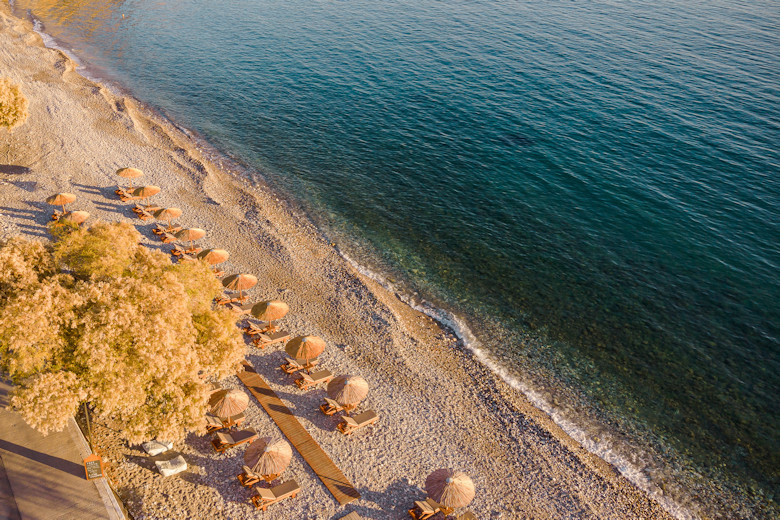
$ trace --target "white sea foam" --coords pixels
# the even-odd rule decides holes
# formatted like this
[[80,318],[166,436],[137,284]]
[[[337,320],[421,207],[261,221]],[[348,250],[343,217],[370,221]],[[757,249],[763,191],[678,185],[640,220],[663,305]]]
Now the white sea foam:
[[[653,498],[657,502],[670,514],[678,520],[698,520],[698,516],[673,498],[662,493],[640,463],[633,462],[624,455],[612,439],[601,439],[597,441],[587,434],[588,429],[578,424],[549,402],[541,392],[530,387],[515,376],[485,350],[482,344],[462,319],[455,314],[435,306],[424,300],[398,292],[393,284],[383,275],[357,262],[340,249],[341,256],[362,274],[378,282],[387,289],[396,293],[400,299],[416,310],[425,314],[452,331],[467,349],[472,352],[477,360],[497,375],[510,386],[524,395],[534,406],[548,414],[559,427],[587,450],[614,466],[626,479]],[[645,457],[634,457],[641,462]]]

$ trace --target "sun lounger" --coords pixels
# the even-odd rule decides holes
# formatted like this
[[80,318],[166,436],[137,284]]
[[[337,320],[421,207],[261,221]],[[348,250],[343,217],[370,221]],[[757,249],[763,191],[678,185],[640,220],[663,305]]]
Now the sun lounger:
[[265,347],[273,344],[287,341],[290,337],[290,333],[280,329],[279,331],[264,333],[258,335],[253,340],[254,346],[260,349],[264,349]]
[[441,510],[441,505],[429,498],[423,501],[415,501],[415,505],[413,508],[408,510],[410,517],[416,520],[424,520],[430,518]]
[[244,473],[239,474],[237,478],[243,487],[250,487],[255,484],[263,480],[270,483],[278,477],[278,475],[261,475],[256,473],[251,470],[248,466],[244,465],[242,468]]
[[146,221],[144,220],[149,220],[155,218],[152,214],[147,211],[138,211],[140,212],[136,212],[136,216],[140,219]]
[[225,271],[215,268],[213,271],[214,275],[218,278],[223,276],[225,275]]
[[141,197],[134,196],[132,190],[126,190],[122,188],[118,188],[115,192],[123,203],[132,200],[137,200]]
[[161,235],[165,233],[169,233],[172,234],[178,232],[183,228],[180,226],[174,226],[168,227],[157,224],[152,230],[153,233],[157,235]]
[[329,398],[325,398],[325,403],[320,406],[321,411],[326,415],[330,416],[340,411],[343,411],[345,408],[336,401]]
[[300,370],[309,370],[318,364],[318,359],[312,359],[305,365],[300,364],[294,359],[285,356],[286,363],[280,366],[281,370],[288,374],[293,374]]
[[171,254],[175,256],[188,255],[194,255],[200,252],[201,248],[197,247],[193,247],[188,249],[184,249],[178,246],[176,246],[171,250]]
[[233,302],[225,303],[224,307],[230,310],[236,314],[241,315],[249,313],[253,305],[252,303],[246,304],[242,304],[241,302],[237,302]]
[[323,370],[310,374],[299,371],[300,379],[295,380],[296,385],[302,390],[308,390],[319,384],[329,382],[334,376],[329,370]]
[[222,296],[217,296],[214,300],[215,303],[219,305],[226,305],[232,303],[242,303],[247,299],[248,295],[245,295],[233,297],[225,295],[220,295]]
[[136,204],[130,209],[137,214],[142,212],[146,212],[151,214],[160,209],[163,209],[158,206],[152,205],[150,205],[144,206]]
[[250,487],[253,485],[258,483],[263,478],[258,474],[254,473],[247,465],[242,466],[243,472],[237,476],[237,478],[243,487]]
[[251,497],[251,500],[255,507],[266,511],[267,507],[284,499],[290,497],[295,498],[300,491],[300,487],[295,480],[291,480],[269,489],[256,487],[258,494]]
[[374,411],[370,410],[352,417],[346,416],[342,417],[343,421],[337,427],[343,434],[348,435],[359,429],[377,422],[380,419]]
[[221,453],[233,447],[246,443],[250,443],[258,438],[258,432],[253,428],[248,428],[250,429],[227,433],[217,432],[215,437],[212,441],[212,445],[216,451]]
[[235,426],[239,426],[245,419],[245,415],[243,412],[224,420],[211,414],[206,414],[207,429],[207,433],[211,433],[218,430]]
[[178,257],[178,262],[193,262],[197,260],[197,258],[188,254],[183,254]]
[[158,236],[162,242],[162,243],[167,244],[175,241],[176,237],[170,233],[164,232],[166,233],[159,234]]

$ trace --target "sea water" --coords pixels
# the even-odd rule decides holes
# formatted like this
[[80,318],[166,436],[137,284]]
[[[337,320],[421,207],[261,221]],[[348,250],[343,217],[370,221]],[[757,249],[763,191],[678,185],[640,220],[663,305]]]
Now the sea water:
[[605,458],[678,517],[777,518],[779,485],[780,317],[780,122],[778,101],[780,12],[775,1],[634,1],[337,0],[131,1],[14,1],[15,12],[29,17],[99,78],[117,83],[246,166],[248,175],[264,179],[301,203],[349,260],[403,294],[406,300],[459,332],[466,346],[591,450]]

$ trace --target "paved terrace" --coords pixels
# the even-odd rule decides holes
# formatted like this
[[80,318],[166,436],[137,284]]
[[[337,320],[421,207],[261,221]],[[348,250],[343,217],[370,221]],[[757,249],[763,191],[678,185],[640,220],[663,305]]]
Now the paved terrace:
[[10,385],[0,379],[0,518],[11,520],[119,520],[125,518],[104,478],[91,481],[86,479],[82,458],[90,453],[75,422],[71,420],[64,431],[50,434],[45,437],[25,424],[18,413],[7,410]]

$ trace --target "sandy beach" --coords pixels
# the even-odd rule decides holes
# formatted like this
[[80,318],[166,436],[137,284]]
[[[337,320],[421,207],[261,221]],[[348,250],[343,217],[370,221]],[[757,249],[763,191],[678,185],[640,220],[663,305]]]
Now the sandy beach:
[[[168,251],[150,232],[156,222],[142,222],[114,194],[117,168],[131,166],[145,171],[144,182],[163,188],[153,201],[159,205],[182,207],[181,225],[206,229],[201,246],[228,249],[231,259],[221,267],[228,273],[254,273],[260,281],[250,292],[250,301],[282,299],[292,308],[282,325],[294,335],[316,334],[328,342],[320,364],[335,373],[364,376],[372,389],[360,409],[376,410],[380,423],[348,437],[335,430],[338,419],[324,416],[318,409],[325,390],[300,391],[277,367],[284,360],[280,346],[260,350],[247,346],[247,361],[253,365],[360,492],[363,498],[341,508],[297,452],[282,480],[294,478],[303,488],[299,497],[271,507],[262,517],[331,519],[355,510],[366,519],[408,518],[406,510],[425,496],[422,486],[428,473],[443,466],[459,469],[472,476],[478,493],[469,508],[480,518],[525,519],[663,519],[672,517],[608,465],[579,446],[548,418],[476,360],[448,331],[351,266],[300,211],[266,186],[253,184],[216,161],[182,130],[129,97],[122,96],[77,74],[74,63],[59,51],[47,48],[28,22],[11,17],[5,4],[0,5],[0,74],[20,84],[29,101],[30,119],[10,135],[0,133],[0,238],[20,234],[46,241],[50,207],[43,201],[54,192],[67,191],[79,196],[71,208],[88,211],[93,219],[133,222],[144,236],[146,245]],[[153,460],[172,458],[170,453],[151,459],[139,447],[122,444],[109,419],[96,418],[95,441],[108,462],[111,482],[134,519],[255,518],[258,514],[248,500],[252,493],[238,484],[244,447],[216,455],[210,444],[210,436],[192,434],[173,448],[189,462],[188,472],[164,479],[156,472]],[[253,398],[245,422],[264,436],[280,436],[278,428]],[[226,387],[244,388],[236,376],[221,382]]]

